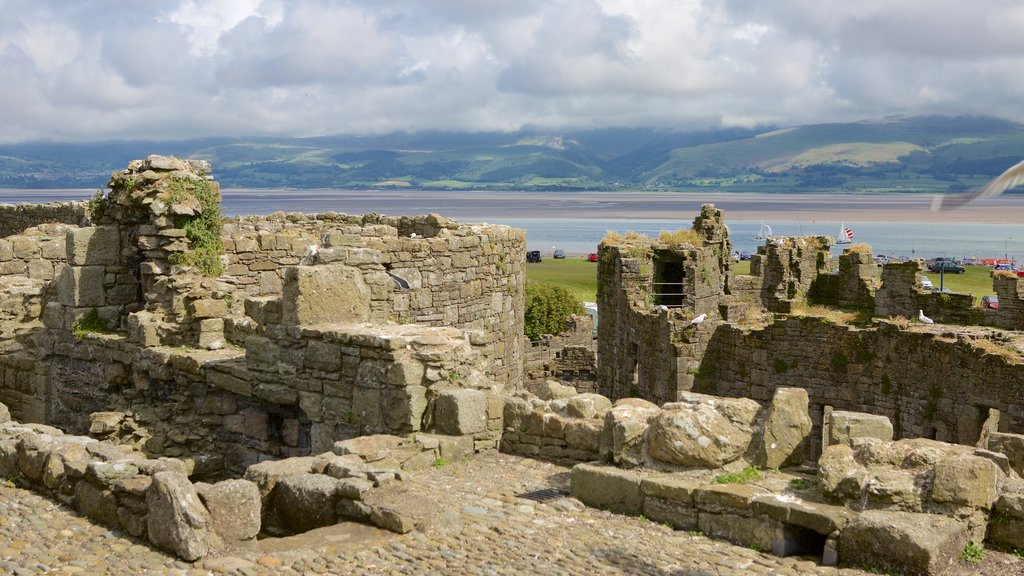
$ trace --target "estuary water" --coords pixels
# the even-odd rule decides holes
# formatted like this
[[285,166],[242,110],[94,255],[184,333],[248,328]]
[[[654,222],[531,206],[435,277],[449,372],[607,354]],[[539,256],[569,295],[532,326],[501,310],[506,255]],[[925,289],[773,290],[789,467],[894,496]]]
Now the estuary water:
[[[753,240],[762,224],[768,224],[776,235],[837,235],[842,224],[854,231],[854,241],[870,243],[874,253],[900,257],[1004,258],[1024,260],[1024,197],[1001,197],[973,212],[940,214],[941,221],[927,211],[930,196],[910,195],[798,195],[595,192],[515,192],[374,190],[224,190],[222,208],[225,215],[336,211],[354,214],[370,212],[392,215],[438,213],[466,222],[485,222],[510,225],[526,230],[529,250],[542,250],[548,257],[555,248],[574,255],[593,252],[608,230],[624,234],[628,230],[655,236],[660,231],[688,227],[704,202],[713,202],[724,208],[734,247],[739,252],[754,252],[760,242]],[[30,190],[0,189],[0,202],[42,202],[86,199],[96,190]]]

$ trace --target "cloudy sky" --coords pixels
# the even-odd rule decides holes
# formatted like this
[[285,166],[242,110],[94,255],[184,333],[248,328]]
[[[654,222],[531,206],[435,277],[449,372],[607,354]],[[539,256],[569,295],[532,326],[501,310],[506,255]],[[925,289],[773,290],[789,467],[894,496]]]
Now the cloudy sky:
[[396,0],[0,0],[0,141],[183,138],[210,135],[311,135],[425,130],[501,131],[533,126],[553,130],[614,126],[655,126],[685,129],[732,126],[782,125],[875,118],[892,114],[986,114],[1024,121],[1024,3],[1015,0]]

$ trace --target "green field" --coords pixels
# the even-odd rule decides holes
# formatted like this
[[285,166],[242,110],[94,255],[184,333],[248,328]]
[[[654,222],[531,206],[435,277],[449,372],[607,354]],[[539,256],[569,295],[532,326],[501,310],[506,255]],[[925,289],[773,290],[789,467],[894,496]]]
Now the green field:
[[[580,258],[569,258],[564,260],[546,259],[539,263],[526,263],[526,274],[528,282],[543,282],[561,285],[567,288],[583,301],[596,301],[597,281],[597,263],[588,262]],[[983,266],[967,266],[965,274],[945,274],[944,287],[956,292],[965,292],[974,295],[977,304],[983,295],[994,294],[990,274],[991,268]],[[741,261],[733,265],[733,274],[749,274],[750,261]],[[939,287],[939,274],[926,272],[925,274],[932,281],[935,288]]]
[[582,301],[596,302],[597,280],[597,263],[587,261],[579,257],[563,259],[545,259],[539,263],[526,263],[526,276],[528,282],[549,283],[560,285],[568,289]]

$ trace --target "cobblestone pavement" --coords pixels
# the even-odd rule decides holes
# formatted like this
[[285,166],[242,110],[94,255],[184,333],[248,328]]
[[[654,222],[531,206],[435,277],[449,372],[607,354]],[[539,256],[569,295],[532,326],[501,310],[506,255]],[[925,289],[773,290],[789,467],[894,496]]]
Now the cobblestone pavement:
[[[261,541],[259,548],[206,559],[193,564],[184,563],[89,522],[43,496],[8,486],[0,486],[0,572],[21,575],[46,573],[85,574],[445,574],[640,574],[663,575],[716,574],[867,574],[857,570],[820,567],[808,559],[776,557],[635,518],[586,508],[568,497],[543,504],[518,498],[514,494],[550,487],[567,488],[567,468],[501,454],[488,454],[418,473],[398,495],[406,506],[417,508],[432,527],[401,536],[359,526],[342,525],[290,538]],[[1024,561],[1007,554],[989,553],[983,566],[958,566],[950,574],[1024,574]]]

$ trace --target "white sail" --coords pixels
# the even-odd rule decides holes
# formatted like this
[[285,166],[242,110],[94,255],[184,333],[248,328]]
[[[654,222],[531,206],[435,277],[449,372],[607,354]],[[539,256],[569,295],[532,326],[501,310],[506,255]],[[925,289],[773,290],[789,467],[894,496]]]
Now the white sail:
[[836,244],[851,244],[853,237],[853,232],[851,228],[846,227],[844,222],[841,222],[840,230],[836,240]]

